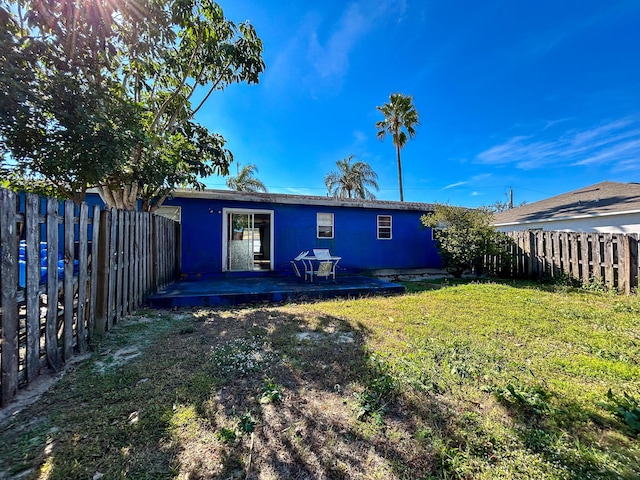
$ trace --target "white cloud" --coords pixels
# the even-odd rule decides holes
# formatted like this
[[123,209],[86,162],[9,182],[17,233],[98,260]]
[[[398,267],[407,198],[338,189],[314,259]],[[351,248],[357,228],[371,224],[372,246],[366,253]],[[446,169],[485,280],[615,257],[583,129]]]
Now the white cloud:
[[299,19],[286,43],[272,46],[271,51],[278,51],[277,55],[268,62],[264,77],[265,85],[272,88],[288,89],[301,86],[309,90],[313,97],[324,91],[337,91],[341,89],[343,80],[349,71],[350,58],[355,48],[383,22],[402,21],[406,10],[406,0],[355,0],[350,2],[334,17],[326,17],[315,11],[308,11]]
[[461,186],[466,185],[470,182],[467,181],[458,181],[460,182],[453,183],[448,185],[443,188],[444,190],[453,188]]
[[452,183],[443,187],[443,190],[466,186],[471,187],[476,186],[476,184],[483,182],[492,177],[492,174],[484,173],[485,174],[480,174],[472,176],[468,180],[464,180]]
[[309,75],[306,79],[312,85],[322,87],[341,88],[343,79],[348,72],[350,56],[358,44],[377,26],[377,22],[388,17],[401,18],[406,6],[404,1],[388,0],[382,2],[373,0],[366,0],[349,2],[345,8],[329,29],[330,35],[323,39],[319,32],[322,21],[318,23],[308,36],[307,57],[310,66]]
[[563,166],[602,164],[613,165],[640,158],[640,122],[636,119],[627,118],[612,121],[586,129],[566,131],[556,138],[549,138],[548,126],[534,134],[526,136],[516,136],[501,144],[493,146],[477,155],[475,160],[479,163],[489,165],[503,165],[510,164],[525,170],[544,168],[550,165]]

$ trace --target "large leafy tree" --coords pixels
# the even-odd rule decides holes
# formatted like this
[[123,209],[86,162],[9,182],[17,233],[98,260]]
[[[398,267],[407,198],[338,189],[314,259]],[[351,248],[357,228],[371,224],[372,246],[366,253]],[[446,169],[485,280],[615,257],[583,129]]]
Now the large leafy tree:
[[[11,41],[4,41],[13,52],[23,54],[31,49],[39,53],[27,58],[24,70],[36,72],[27,89],[30,96],[16,97],[25,114],[23,122],[2,126],[0,139],[11,158],[3,157],[21,177],[44,179],[62,195],[79,200],[89,186],[96,186],[107,205],[133,210],[139,198],[145,210],[154,210],[176,186],[203,188],[201,178],[214,173],[226,175],[232,158],[223,138],[195,122],[194,117],[215,91],[237,82],[257,83],[263,68],[262,43],[249,23],[237,25],[225,18],[219,5],[208,0],[91,0],[13,0],[13,9],[2,9],[14,27]],[[3,71],[2,84],[9,79]]]
[[262,181],[259,180],[255,175],[258,170],[256,166],[252,164],[248,164],[240,168],[240,163],[236,163],[237,171],[237,175],[229,177],[226,182],[227,187],[232,190],[247,192],[267,192],[267,189]]
[[475,270],[476,275],[482,272],[483,258],[488,255],[505,255],[506,249],[509,239],[505,234],[498,232],[492,224],[493,214],[488,208],[471,209],[443,204],[437,204],[434,213],[421,216],[421,223],[426,227],[433,228],[433,236],[436,241],[439,252],[446,270],[456,277],[461,277],[466,270]]
[[344,159],[336,161],[337,170],[327,174],[325,178],[325,182],[329,195],[340,198],[358,198],[374,200],[375,196],[368,188],[373,188],[377,191],[379,187],[377,183],[377,175],[367,162],[360,161],[352,162],[354,156],[352,155]]
[[391,135],[396,151],[398,174],[400,201],[404,201],[401,158],[400,151],[406,144],[409,138],[414,138],[416,134],[415,128],[419,123],[419,115],[413,104],[413,100],[411,96],[400,94],[402,93],[394,93],[390,95],[389,102],[376,107],[383,115],[384,119],[376,123],[377,132],[377,136],[381,141],[385,138],[387,134]]

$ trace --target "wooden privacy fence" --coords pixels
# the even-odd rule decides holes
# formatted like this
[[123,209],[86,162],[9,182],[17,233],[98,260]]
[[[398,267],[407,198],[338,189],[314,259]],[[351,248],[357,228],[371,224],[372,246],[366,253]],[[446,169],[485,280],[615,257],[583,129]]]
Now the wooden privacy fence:
[[638,259],[638,247],[639,237],[635,234],[598,233],[544,231],[517,231],[506,233],[511,240],[508,246],[508,254],[504,257],[488,257],[486,266],[491,273],[519,278],[570,277],[582,283],[601,282],[608,288],[616,289],[621,292],[630,293],[638,287],[639,270]]
[[33,381],[45,366],[56,372],[74,355],[85,352],[96,336],[107,331],[122,318],[140,307],[149,295],[176,278],[180,270],[180,225],[169,219],[151,214],[110,209],[90,208],[84,203],[77,209],[71,201],[65,201],[60,212],[60,201],[50,198],[44,199],[32,194],[20,196],[9,190],[0,189],[0,320],[0,366],[1,374],[0,405],[5,406],[13,399],[19,388]]

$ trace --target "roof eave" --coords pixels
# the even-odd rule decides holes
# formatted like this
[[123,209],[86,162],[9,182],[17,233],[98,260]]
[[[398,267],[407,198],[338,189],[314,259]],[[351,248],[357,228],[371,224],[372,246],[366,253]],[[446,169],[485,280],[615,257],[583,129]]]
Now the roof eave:
[[413,202],[400,202],[375,200],[345,199],[330,197],[309,196],[285,194],[244,192],[221,190],[204,190],[200,191],[190,190],[177,190],[171,195],[176,198],[187,198],[210,199],[246,202],[271,203],[298,205],[376,209],[418,211],[431,211],[435,208],[433,204]]

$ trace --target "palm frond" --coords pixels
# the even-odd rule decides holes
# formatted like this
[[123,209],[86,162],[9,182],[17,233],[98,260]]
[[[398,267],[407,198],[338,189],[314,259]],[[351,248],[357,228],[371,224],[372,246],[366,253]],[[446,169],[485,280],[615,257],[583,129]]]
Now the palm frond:
[[[236,177],[229,177],[226,181],[227,187],[232,190],[247,192],[267,192],[267,189],[263,182],[256,178],[255,175],[258,170],[256,166],[252,164],[248,164],[239,169]],[[238,163],[238,168],[241,166]]]
[[375,199],[375,196],[367,187],[378,189],[377,179],[377,175],[369,165],[365,162],[360,161],[352,163],[354,156],[352,155],[344,159],[336,161],[337,171],[329,172],[324,179],[329,195],[338,198],[352,198]]

